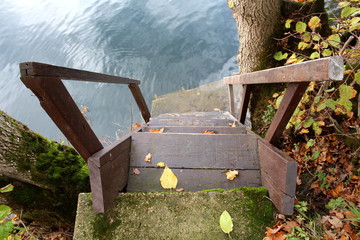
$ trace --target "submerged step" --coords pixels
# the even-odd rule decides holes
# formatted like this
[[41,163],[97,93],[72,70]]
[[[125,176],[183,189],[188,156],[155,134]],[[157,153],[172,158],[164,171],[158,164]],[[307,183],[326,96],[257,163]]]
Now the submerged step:
[[243,240],[254,239],[262,239],[266,226],[272,226],[273,216],[273,208],[271,202],[266,198],[267,192],[264,188],[242,188],[229,191],[219,190],[195,192],[166,192],[144,193],[123,193],[118,196],[112,209],[104,214],[94,213],[91,207],[91,194],[80,193],[74,235],[74,240],[103,239],[110,239],[114,240],[129,239],[229,239],[229,235],[222,232],[219,223],[220,216],[225,209],[230,213],[233,223],[233,230],[230,234],[231,238]]

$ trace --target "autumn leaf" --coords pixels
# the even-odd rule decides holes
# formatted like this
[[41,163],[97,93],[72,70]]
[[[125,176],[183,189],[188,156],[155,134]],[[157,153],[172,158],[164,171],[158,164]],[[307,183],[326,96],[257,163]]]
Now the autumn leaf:
[[133,174],[138,175],[141,173],[137,168],[133,168]]
[[215,131],[207,130],[201,132],[204,134],[216,134]]
[[181,192],[185,190],[182,188],[180,188],[175,190],[178,192]]
[[302,130],[301,128],[300,134],[304,134],[309,133],[309,130],[305,128],[303,128]]
[[11,192],[13,190],[14,186],[11,184],[9,184],[4,187],[0,188],[0,193],[4,193]]
[[232,122],[234,123],[229,123],[229,126],[232,127],[236,127],[236,121]]
[[145,156],[144,161],[150,163],[152,158],[152,155],[153,154],[149,153]]
[[164,131],[164,127],[160,129],[151,129],[147,132],[158,133],[163,133]]
[[233,232],[233,224],[232,219],[229,213],[226,210],[221,214],[220,219],[220,227],[224,233],[228,233],[229,234],[232,230]]
[[315,16],[313,17],[312,17],[308,23],[308,26],[312,29],[314,29],[321,26],[321,22],[320,24],[321,21],[319,17]]
[[161,168],[165,167],[165,166],[164,162],[159,162],[158,164],[157,162],[157,167],[161,167]]
[[235,179],[239,173],[237,170],[232,170],[234,171],[230,171],[226,172],[227,179],[231,181]]
[[161,186],[165,189],[175,189],[177,185],[178,181],[177,177],[175,175],[170,168],[166,166],[160,179]]
[[137,123],[135,123],[135,129],[137,129],[141,127],[141,124]]

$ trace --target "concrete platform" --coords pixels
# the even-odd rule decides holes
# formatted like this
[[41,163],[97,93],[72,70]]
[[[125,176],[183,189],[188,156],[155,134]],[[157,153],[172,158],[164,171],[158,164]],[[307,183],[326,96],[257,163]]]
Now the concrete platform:
[[158,192],[136,193],[123,193],[118,196],[114,208],[104,214],[93,213],[90,193],[83,193],[79,195],[78,209],[74,235],[74,240],[103,239],[109,239],[114,240],[123,239],[229,239],[229,236],[220,230],[219,219],[223,211],[227,210],[233,218],[234,230],[230,234],[232,239],[254,240],[263,238],[266,226],[272,226],[273,216],[273,208],[271,202],[266,198],[267,192],[264,188],[251,188],[246,187],[230,190],[217,190],[193,192]]

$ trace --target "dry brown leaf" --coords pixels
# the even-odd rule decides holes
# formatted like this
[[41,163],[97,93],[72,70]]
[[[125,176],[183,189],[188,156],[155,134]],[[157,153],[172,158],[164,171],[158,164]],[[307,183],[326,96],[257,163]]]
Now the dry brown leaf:
[[182,188],[176,189],[177,192],[180,192],[185,190]]
[[343,222],[338,218],[335,216],[331,216],[333,217],[330,217],[329,221],[328,219],[329,222],[332,226],[332,228],[337,229],[341,228],[343,226]]
[[293,221],[289,221],[285,223],[284,226],[284,231],[289,232],[287,233],[291,233],[293,228],[298,227],[299,225],[297,222]]
[[153,154],[149,153],[145,156],[144,161],[150,163],[152,158],[152,155]]
[[138,175],[141,173],[137,168],[133,168],[133,174]]
[[164,126],[163,128],[157,129],[151,129],[147,132],[158,133],[163,133],[164,131]]
[[232,170],[234,171],[230,171],[226,172],[227,179],[231,181],[235,179],[239,173],[237,170]]
[[216,134],[215,131],[207,130],[201,132],[204,134]]

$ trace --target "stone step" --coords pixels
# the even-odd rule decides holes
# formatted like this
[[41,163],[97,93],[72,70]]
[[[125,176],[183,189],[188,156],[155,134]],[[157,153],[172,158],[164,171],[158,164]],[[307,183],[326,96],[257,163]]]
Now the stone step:
[[74,235],[74,240],[103,239],[119,240],[124,239],[206,239],[229,240],[229,235],[222,232],[219,223],[220,216],[225,209],[231,215],[233,223],[233,230],[230,234],[231,239],[247,240],[252,239],[260,239],[264,238],[265,226],[273,226],[273,208],[271,202],[266,198],[267,192],[264,188],[242,188],[229,191],[220,190],[193,192],[174,192],[128,193],[119,194],[112,209],[103,214],[94,213],[91,204],[91,193],[83,193],[79,195],[78,207]]

